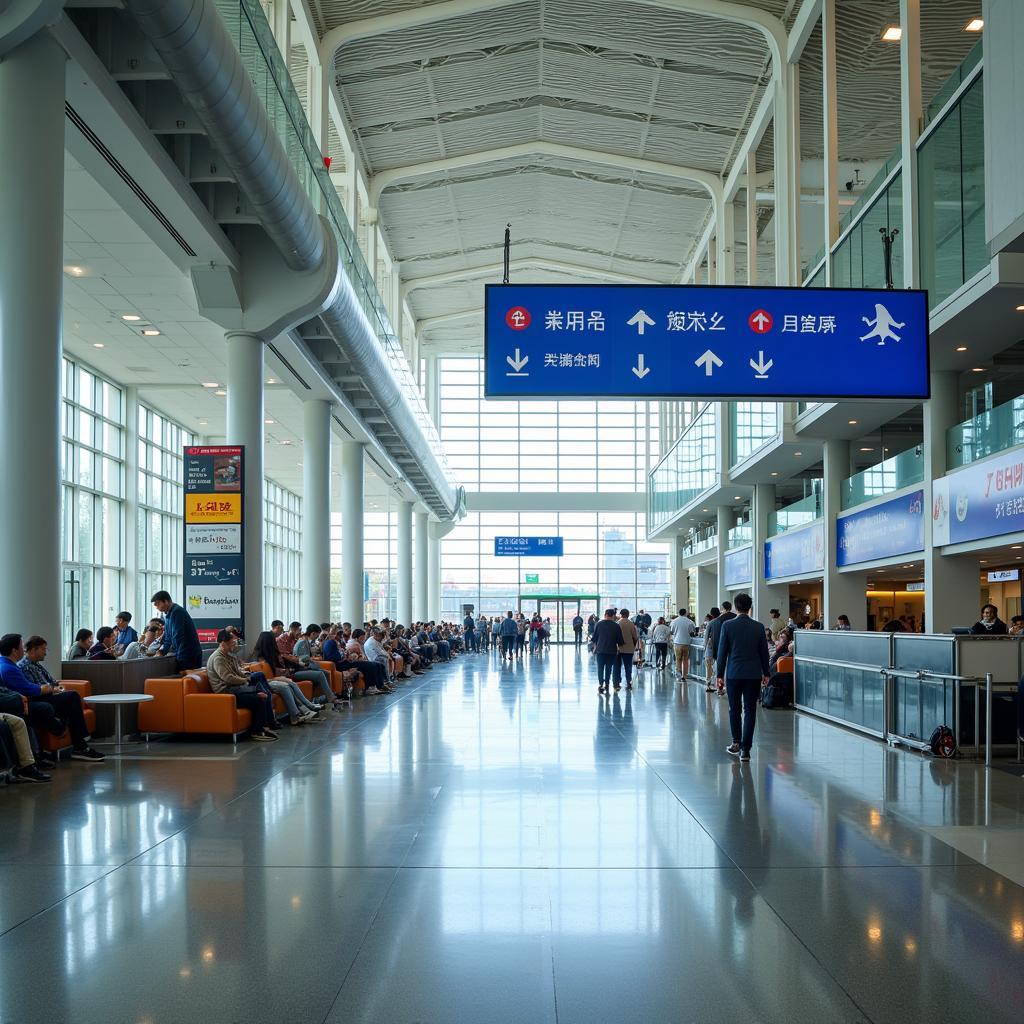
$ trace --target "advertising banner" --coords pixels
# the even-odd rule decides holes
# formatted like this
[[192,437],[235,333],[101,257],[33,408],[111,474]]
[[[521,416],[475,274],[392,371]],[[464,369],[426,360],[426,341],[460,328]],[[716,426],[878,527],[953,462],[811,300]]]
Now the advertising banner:
[[184,528],[183,561],[184,595],[182,604],[194,619],[201,642],[214,642],[219,630],[229,625],[243,626],[244,560],[244,452],[241,446],[189,446],[184,449]]
[[747,585],[752,582],[753,568],[753,551],[752,546],[748,545],[742,548],[726,552],[724,556],[725,576],[725,588],[732,588]]
[[882,503],[870,508],[839,517],[837,521],[836,566],[844,566],[923,551],[924,543],[923,489]]
[[1024,454],[1018,450],[1011,454],[997,457],[966,467],[933,482],[932,514],[933,542],[939,546],[1010,534],[1024,530]]
[[559,536],[535,537],[505,536],[495,536],[494,541],[494,554],[498,557],[561,557],[563,553],[563,538]]
[[824,568],[824,523],[819,520],[806,527],[773,537],[765,542],[765,580],[788,577],[820,574]]

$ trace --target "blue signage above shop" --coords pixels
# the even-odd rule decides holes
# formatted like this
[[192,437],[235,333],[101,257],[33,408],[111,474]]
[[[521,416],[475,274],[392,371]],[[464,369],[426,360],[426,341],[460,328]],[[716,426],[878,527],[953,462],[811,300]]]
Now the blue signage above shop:
[[498,557],[562,557],[564,545],[562,536],[527,537],[515,536],[495,536],[494,541],[494,554]]
[[923,551],[924,546],[923,490],[919,491],[837,518],[836,564],[840,567]]
[[809,525],[771,538],[765,542],[765,580],[799,576],[820,575],[824,568],[824,524],[820,520]]
[[953,544],[1024,531],[1024,456],[1018,451],[1010,455],[1003,455],[969,466],[933,482],[932,522],[933,540],[936,545]]
[[753,575],[753,550],[751,544],[742,548],[728,551],[724,555],[725,588],[734,588],[751,584]]
[[923,399],[929,397],[927,295],[924,291],[841,289],[765,288],[737,286],[560,285],[487,285],[485,327],[485,396],[491,398],[689,397],[767,399]]

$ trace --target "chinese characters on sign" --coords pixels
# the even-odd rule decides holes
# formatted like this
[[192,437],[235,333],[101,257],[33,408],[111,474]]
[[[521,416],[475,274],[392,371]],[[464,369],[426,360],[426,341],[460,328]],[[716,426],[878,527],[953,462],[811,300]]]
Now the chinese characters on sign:
[[559,536],[539,537],[505,536],[496,536],[494,540],[494,555],[500,557],[562,557],[564,548],[563,538]]

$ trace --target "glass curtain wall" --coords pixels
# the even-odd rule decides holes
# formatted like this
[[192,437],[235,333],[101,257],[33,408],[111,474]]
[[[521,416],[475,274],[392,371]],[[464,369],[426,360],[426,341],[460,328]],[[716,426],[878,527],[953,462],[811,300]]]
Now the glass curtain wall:
[[301,498],[270,480],[264,479],[264,612],[268,625],[271,620],[280,619],[287,623],[299,619],[301,588],[300,581],[302,535]]
[[62,444],[62,564],[63,644],[65,648],[79,627],[95,629],[104,624],[111,624],[124,599],[124,395],[120,388],[67,358],[63,359]]
[[138,407],[137,436],[138,468],[138,506],[136,539],[138,554],[138,572],[133,610],[138,618],[145,620],[150,598],[156,590],[165,589],[179,599],[183,591],[182,567],[183,497],[183,448],[194,443],[194,435],[178,424],[141,403]]

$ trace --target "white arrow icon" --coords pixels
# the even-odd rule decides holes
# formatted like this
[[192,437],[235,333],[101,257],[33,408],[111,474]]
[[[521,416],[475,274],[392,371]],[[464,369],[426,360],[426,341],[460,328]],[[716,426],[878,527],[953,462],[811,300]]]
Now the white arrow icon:
[[699,366],[704,365],[706,376],[711,377],[715,366],[720,367],[723,365],[722,360],[712,351],[708,349],[695,361],[695,365]]
[[749,359],[749,364],[755,371],[756,379],[767,379],[768,372],[773,366],[773,360],[769,359],[765,362],[763,350],[759,350],[759,358],[757,362],[753,359]]
[[528,374],[522,372],[523,368],[529,360],[529,356],[522,356],[518,346],[515,350],[515,357],[507,356],[506,361],[512,368],[514,372],[506,372],[506,376],[527,376]]
[[633,367],[632,371],[639,379],[643,379],[645,377],[651,372],[649,367],[645,367],[645,357],[641,352],[638,356],[637,366]]
[[627,321],[628,325],[637,327],[639,336],[643,336],[646,326],[653,326],[655,322],[645,311],[641,309],[636,312],[634,316]]
[[759,332],[764,333],[766,326],[771,324],[771,319],[763,310],[757,312],[752,318],[752,323],[757,325]]

